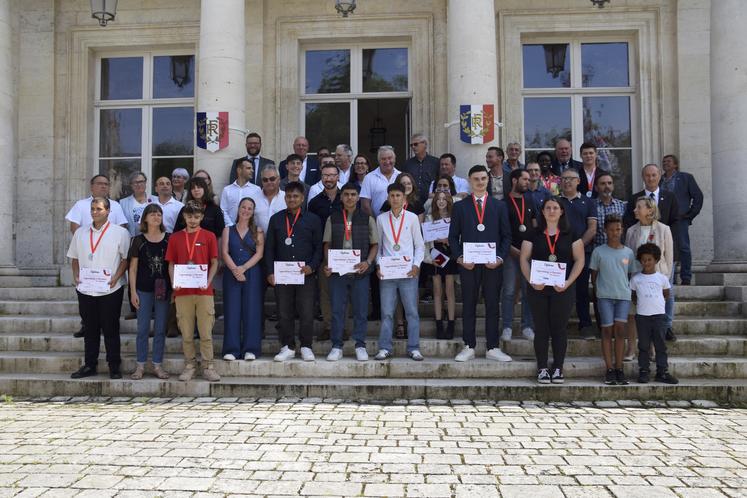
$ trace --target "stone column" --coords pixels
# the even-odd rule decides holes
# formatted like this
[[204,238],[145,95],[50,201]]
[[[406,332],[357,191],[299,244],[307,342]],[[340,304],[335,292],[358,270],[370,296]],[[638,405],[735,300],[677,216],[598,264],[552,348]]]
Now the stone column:
[[0,267],[15,266],[14,207],[14,190],[17,161],[16,136],[16,89],[14,79],[16,71],[13,65],[13,34],[11,12],[11,0],[0,0],[0,175],[3,179],[0,183],[0,231],[3,235],[0,239]]
[[[493,104],[495,111],[495,122],[500,121],[497,94],[497,54],[494,0],[448,0],[447,24],[448,48],[448,105],[447,122],[458,121],[460,105],[473,104]],[[460,140],[460,128],[457,123],[448,128],[448,150],[458,157],[459,175],[464,175],[473,164],[485,164],[485,154],[488,148],[499,144],[497,127],[495,131],[495,138],[491,143],[479,145],[466,144]]]
[[225,111],[229,112],[229,146],[213,154],[201,148],[196,149],[196,168],[206,169],[211,176],[216,197],[228,180],[232,159],[247,153],[244,145],[245,111],[245,0],[201,0],[200,37],[198,51],[198,74],[197,105],[196,112],[214,112]]
[[747,181],[747,170],[744,165],[747,154],[747,144],[744,121],[747,114],[747,54],[742,36],[744,27],[747,23],[747,6],[743,0],[720,0],[711,2],[711,55],[710,60],[711,94],[711,147],[714,236],[714,262],[721,271],[747,271],[747,199],[743,188]]

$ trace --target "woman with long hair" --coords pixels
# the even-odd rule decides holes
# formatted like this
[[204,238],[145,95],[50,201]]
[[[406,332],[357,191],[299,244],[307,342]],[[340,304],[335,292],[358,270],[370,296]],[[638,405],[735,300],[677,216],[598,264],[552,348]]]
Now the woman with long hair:
[[[211,231],[218,238],[222,235],[225,225],[223,213],[219,206],[214,201],[214,196],[211,185],[202,176],[194,176],[187,182],[186,189],[187,192],[185,200],[185,204],[190,201],[198,202],[203,208],[204,216],[200,224],[201,228]],[[183,230],[186,226],[182,210],[179,214],[175,226],[174,231]]]
[[223,359],[229,361],[242,357],[247,361],[256,359],[261,353],[263,292],[263,278],[261,268],[258,264],[263,257],[264,241],[264,234],[255,222],[255,201],[247,196],[240,201],[235,225],[224,228],[221,244],[223,260],[227,268],[223,273],[224,309],[225,320],[223,350]]
[[[447,238],[425,243],[425,257],[424,262],[429,263],[433,268],[432,272],[434,307],[437,335],[437,339],[453,339],[454,335],[456,302],[455,295],[455,277],[458,273],[457,264],[451,253]],[[453,208],[453,198],[449,191],[437,191],[432,201],[431,210],[426,213],[425,221],[430,222],[441,220],[449,221],[451,217]],[[443,268],[438,261],[433,259],[431,255],[431,249],[435,249],[450,259]],[[443,298],[444,292],[446,296],[448,321],[444,330],[443,317]]]
[[363,181],[365,177],[372,169],[371,164],[367,157],[361,154],[355,156],[352,164],[353,172],[349,180],[357,186],[359,191],[362,185]]

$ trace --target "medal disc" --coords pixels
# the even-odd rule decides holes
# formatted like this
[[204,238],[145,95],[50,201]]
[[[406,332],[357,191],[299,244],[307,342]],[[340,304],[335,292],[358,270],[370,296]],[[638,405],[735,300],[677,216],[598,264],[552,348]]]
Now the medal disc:
[[285,239],[285,244],[289,246],[292,245],[292,238],[289,237]]
[[485,225],[481,223],[477,225],[477,230],[481,232],[483,232],[485,229]]
[[522,225],[519,225],[518,230],[521,232],[526,232],[527,228],[524,224],[520,224]]
[[592,197],[592,191],[587,191],[586,194],[587,197],[590,198]]
[[557,260],[557,256],[553,254],[551,254],[550,256],[549,254],[548,260],[551,262],[556,262]]
[[187,263],[187,264],[192,265],[195,263],[191,260],[190,259]]
[[93,260],[94,256],[93,254],[89,254],[88,256],[88,260],[91,261]]
[[395,244],[393,247],[393,248],[395,251],[399,251],[400,250],[400,246],[399,244]]

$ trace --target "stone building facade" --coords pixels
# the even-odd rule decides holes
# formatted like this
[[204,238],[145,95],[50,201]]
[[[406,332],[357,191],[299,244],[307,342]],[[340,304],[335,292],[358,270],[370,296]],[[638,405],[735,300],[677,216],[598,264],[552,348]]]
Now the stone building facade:
[[[734,270],[747,269],[746,196],[747,170],[739,160],[747,156],[747,138],[739,117],[747,114],[747,51],[740,34],[747,21],[747,4],[741,0],[612,0],[601,10],[587,0],[359,0],[356,11],[345,19],[334,11],[334,0],[120,0],[115,21],[100,28],[85,0],[0,0],[0,215],[0,266],[8,269],[53,269],[67,266],[64,254],[70,235],[63,217],[74,201],[88,195],[88,178],[102,170],[121,180],[131,169],[144,169],[151,189],[154,176],[178,165],[209,170],[217,191],[227,182],[232,159],[244,154],[244,133],[255,130],[263,136],[263,154],[278,161],[291,152],[292,139],[301,133],[313,138],[311,148],[347,141],[367,155],[377,143],[394,143],[400,161],[406,159],[408,134],[419,130],[429,135],[431,153],[454,152],[461,172],[482,161],[487,146],[521,142],[527,156],[550,147],[552,139],[567,135],[576,147],[587,138],[596,139],[625,193],[641,187],[640,166],[672,152],[680,157],[682,169],[694,174],[707,199],[691,230],[695,266]],[[497,126],[493,143],[471,146],[460,141],[459,105],[494,104]],[[194,147],[194,112],[229,111],[229,147],[214,154]]]

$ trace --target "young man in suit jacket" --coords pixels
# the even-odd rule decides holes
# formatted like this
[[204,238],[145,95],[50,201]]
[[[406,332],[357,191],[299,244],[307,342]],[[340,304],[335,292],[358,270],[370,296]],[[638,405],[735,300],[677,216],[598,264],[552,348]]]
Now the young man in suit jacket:
[[[493,198],[488,192],[488,172],[486,166],[476,165],[469,170],[469,178],[472,195],[454,204],[449,233],[449,244],[453,257],[458,262],[463,296],[463,331],[464,349],[456,356],[455,361],[463,362],[474,358],[476,345],[475,318],[478,297],[477,290],[482,287],[486,310],[485,316],[486,340],[486,358],[499,361],[511,361],[511,357],[500,350],[499,343],[499,302],[501,293],[503,273],[502,262],[508,257],[511,240],[511,231],[506,204]],[[495,261],[490,263],[477,264],[464,257],[464,244],[470,243],[491,244],[495,249]]]
[[230,173],[229,184],[233,183],[237,177],[237,167],[240,162],[247,159],[254,165],[254,173],[249,182],[261,188],[261,172],[266,166],[275,164],[273,160],[260,156],[261,146],[261,137],[258,133],[252,132],[247,135],[246,140],[246,144],[247,155],[235,159],[232,164]]
[[[301,157],[302,161],[302,168],[300,178],[306,185],[311,186],[318,182],[321,178],[320,169],[320,164],[318,158],[314,156],[308,156],[309,143],[306,137],[300,136],[294,140],[293,145],[294,153]],[[286,165],[287,161],[282,161],[279,165],[279,170],[281,178],[285,178],[288,174]]]

